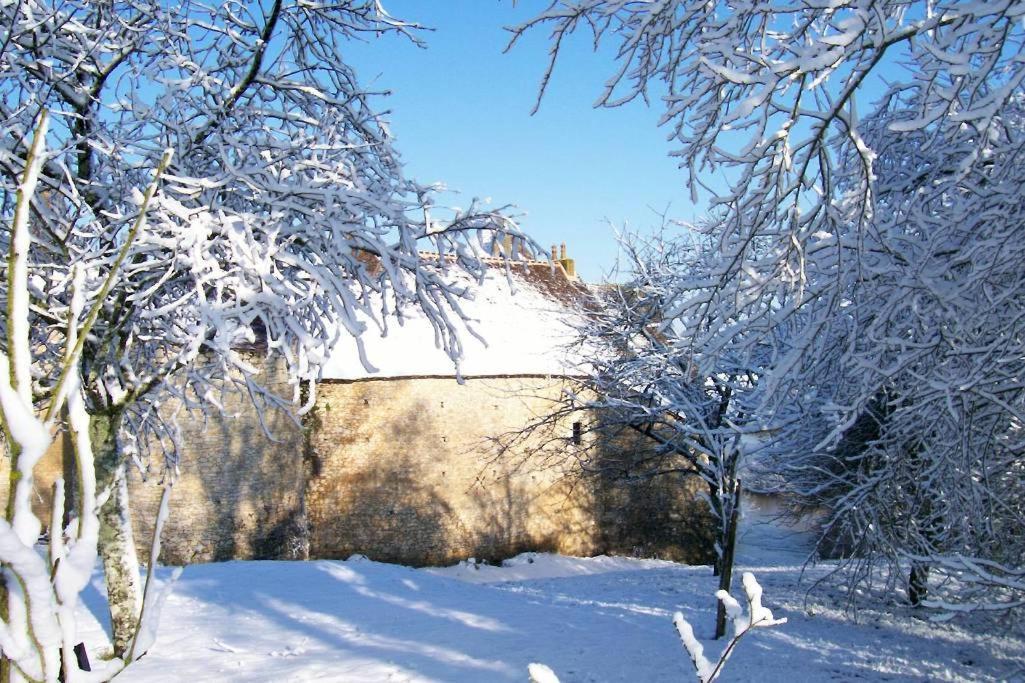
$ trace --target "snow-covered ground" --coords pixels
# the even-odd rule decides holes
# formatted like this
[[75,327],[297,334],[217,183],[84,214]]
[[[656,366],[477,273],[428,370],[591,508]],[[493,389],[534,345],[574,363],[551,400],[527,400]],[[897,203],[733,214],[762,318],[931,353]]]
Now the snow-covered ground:
[[[166,605],[157,641],[149,654],[119,677],[118,681],[525,681],[529,662],[547,663],[564,681],[693,681],[691,666],[670,622],[674,611],[682,611],[711,652],[722,646],[711,640],[715,582],[708,567],[688,567],[667,562],[618,558],[575,558],[531,554],[512,559],[510,566],[421,570],[364,560],[299,562],[233,562],[187,567]],[[789,623],[754,633],[740,647],[728,665],[723,681],[1000,681],[1022,679],[1025,641],[973,632],[959,626],[937,626],[907,615],[863,609],[855,617],[844,611],[841,597],[815,594],[806,599],[806,588],[825,569],[811,569],[799,584],[799,565],[750,567],[765,588],[765,604]],[[94,613],[102,611],[97,581],[85,598]]]

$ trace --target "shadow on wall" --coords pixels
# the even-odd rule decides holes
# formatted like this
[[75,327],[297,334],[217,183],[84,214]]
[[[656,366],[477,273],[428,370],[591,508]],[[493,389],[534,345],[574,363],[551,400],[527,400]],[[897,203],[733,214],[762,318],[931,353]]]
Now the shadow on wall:
[[319,514],[312,525],[311,556],[322,559],[347,558],[357,552],[373,560],[415,566],[448,566],[471,557],[495,563],[525,551],[554,551],[558,549],[555,538],[532,529],[530,494],[505,477],[486,488],[476,486],[465,492],[461,484],[446,487],[436,479],[446,475],[443,464],[413,460],[408,454],[390,460],[376,459],[359,470],[347,473],[332,496],[335,506],[330,516]]
[[[537,494],[535,490],[513,481],[513,474],[497,476],[488,487],[479,482],[471,489],[473,526],[465,545],[469,548],[467,556],[498,565],[503,560],[527,551],[542,552],[558,552],[560,548],[556,532],[551,530],[543,531],[531,528],[531,521],[537,519],[538,515],[532,515],[533,499]],[[560,535],[572,534],[574,530],[564,527],[558,530]]]
[[451,505],[430,485],[422,464],[403,454],[387,461],[376,459],[357,471],[350,471],[333,484],[332,501],[335,507],[329,514],[320,511],[313,525],[311,536],[311,555],[319,559],[343,559],[358,553],[377,561],[419,566],[451,563],[453,556],[452,540],[461,534]]
[[437,378],[343,383],[321,388],[315,419],[322,422],[311,430],[310,477],[307,498],[311,528],[311,556],[318,558],[344,558],[356,552],[377,560],[416,566],[449,565],[470,557],[497,561],[526,550],[556,549],[556,537],[573,526],[572,520],[552,520],[549,499],[527,476],[509,481],[496,478],[493,470],[483,486],[476,485],[484,457],[477,437],[514,416],[523,407],[496,397],[494,382],[471,381],[457,390],[454,380]]
[[[607,554],[666,559],[691,564],[710,564],[714,557],[714,524],[707,505],[700,495],[704,486],[681,458],[676,461],[656,455],[654,441],[621,425],[601,425],[590,412],[563,405],[562,412],[536,420],[529,428],[490,439],[492,454],[488,467],[499,466],[507,472],[506,478],[516,480],[540,471],[558,477],[563,487],[587,494],[571,496],[576,505],[588,505],[577,517],[587,520],[586,528],[559,530],[560,547],[563,539],[575,536],[581,543],[570,554]],[[659,471],[668,470],[673,472],[649,476],[654,463]]]
[[[636,440],[612,438],[596,441],[597,475],[587,476],[566,459],[578,456],[576,425],[556,422],[550,435],[531,435],[521,454],[502,462],[486,458],[480,430],[501,428],[490,410],[494,388],[488,385],[488,416],[474,414],[478,394],[463,397],[447,416],[434,383],[370,382],[322,387],[319,406],[306,417],[305,433],[284,414],[268,414],[268,427],[279,441],[268,440],[254,411],[239,399],[226,407],[229,415],[183,421],[185,450],[164,539],[161,561],[172,564],[243,559],[337,559],[360,553],[375,560],[416,566],[449,565],[472,556],[495,563],[525,551],[553,551],[578,555],[608,553],[666,558],[693,563],[709,562],[710,528],[705,504],[695,496],[699,481],[684,475],[666,475],[649,480],[625,480],[617,475],[623,464],[651,447]],[[160,493],[159,484],[134,482],[132,494],[138,545],[148,546]]]
[[[429,406],[423,398],[404,396],[401,385],[373,383],[347,384],[321,390],[319,406],[308,417],[309,440],[307,458],[307,496],[310,524],[310,556],[320,559],[343,559],[358,553],[374,560],[411,565],[439,564],[449,559],[451,539],[457,536],[453,509],[443,491],[444,465],[417,453],[417,449],[428,448],[434,439]],[[397,412],[395,406],[406,406]]]
[[705,485],[696,475],[686,473],[687,463],[662,461],[662,470],[682,470],[650,476],[638,476],[633,464],[651,455],[651,441],[621,431],[613,433],[603,429],[598,431],[594,462],[595,513],[605,551],[610,554],[663,559],[692,564],[711,564],[714,559],[714,523],[706,504],[699,494]]
[[[183,420],[181,471],[171,497],[171,514],[164,529],[160,559],[162,563],[176,565],[236,559],[306,559],[308,555],[308,529],[303,502],[302,432],[290,417],[279,411],[266,413],[265,419],[274,441],[266,436],[253,409],[239,404],[243,399],[237,398],[225,406],[228,414]],[[140,552],[147,552],[161,492],[159,476],[142,482],[136,471],[132,477],[133,523]]]

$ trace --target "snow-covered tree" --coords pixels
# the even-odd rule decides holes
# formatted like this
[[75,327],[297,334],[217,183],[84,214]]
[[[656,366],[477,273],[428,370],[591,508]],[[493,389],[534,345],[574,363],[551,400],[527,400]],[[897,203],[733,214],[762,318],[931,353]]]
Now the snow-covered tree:
[[[1021,273],[1025,169],[1021,157],[1025,122],[1019,98],[1013,99],[985,132],[944,119],[938,131],[894,131],[899,115],[887,109],[863,122],[865,141],[877,151],[876,172],[889,180],[876,189],[874,230],[863,239],[859,274],[845,274],[840,314],[801,313],[821,318],[818,332],[821,351],[796,358],[784,385],[788,394],[801,397],[792,407],[799,430],[789,430],[768,467],[784,475],[785,487],[801,504],[830,510],[829,537],[850,545],[858,557],[888,556],[895,562],[912,561],[909,597],[916,604],[925,598],[930,558],[949,568],[951,556],[1021,567],[1025,562],[1025,512],[1020,503],[1025,492],[1025,444],[1021,429],[1025,398],[1020,381],[1025,371],[1025,329],[1019,312],[1025,301],[1025,286]],[[983,161],[952,173],[967,148],[976,150]],[[1003,602],[1020,604],[1022,594]]]
[[[689,238],[671,238],[664,232],[649,239],[632,233],[620,236],[621,269],[612,279],[621,281],[598,288],[593,302],[584,305],[577,325],[575,382],[547,411],[523,429],[499,439],[503,455],[531,441],[526,451],[547,463],[572,466],[593,477],[619,486],[670,478],[685,487],[696,477],[714,523],[708,554],[715,558],[715,572],[720,578],[722,590],[730,590],[740,501],[740,474],[744,449],[759,430],[745,404],[757,385],[759,369],[745,364],[746,357],[723,354],[713,370],[701,375],[689,349],[679,344],[681,321],[676,313],[685,303],[677,286],[680,271],[696,276],[695,245]],[[573,444],[567,448],[564,424],[573,422],[578,425]],[[725,610],[719,610],[716,638],[725,634]]]
[[[279,0],[265,2],[61,1],[24,0],[0,5],[0,204],[5,217],[14,213],[17,179],[28,153],[33,123],[45,109],[53,120],[30,214],[35,238],[28,256],[31,346],[38,351],[31,369],[32,397],[37,403],[61,394],[68,380],[62,364],[72,277],[81,272],[90,333],[79,338],[81,384],[95,449],[98,491],[111,490],[102,512],[101,544],[111,600],[116,654],[125,654],[138,620],[141,593],[128,525],[124,454],[161,427],[159,404],[170,395],[192,408],[218,404],[224,391],[239,391],[264,407],[291,404],[317,377],[319,364],[340,334],[359,338],[369,327],[380,333],[414,307],[434,323],[437,343],[458,359],[463,285],[453,285],[455,270],[482,277],[481,260],[495,234],[516,230],[499,212],[472,209],[430,221],[431,189],[405,178],[387,129],[344,58],[346,41],[391,31],[414,37],[415,27],[390,17],[376,0],[319,3]],[[292,397],[273,396],[255,381],[261,353],[284,363],[296,389]],[[146,187],[165,153],[164,184],[142,216],[140,187]],[[423,260],[421,250],[440,251],[442,258]]]
[[[149,647],[137,637],[153,633],[159,608],[140,609],[137,633],[125,658],[101,663],[88,675],[79,672],[79,643],[76,631],[76,609],[80,593],[90,581],[97,554],[100,524],[90,424],[81,377],[82,340],[92,332],[103,298],[95,299],[87,310],[84,270],[76,265],[69,287],[69,305],[63,313],[65,325],[60,341],[53,339],[50,347],[32,343],[30,328],[32,297],[30,257],[34,247],[34,232],[30,227],[30,207],[45,160],[44,142],[48,119],[44,112],[28,149],[9,227],[6,288],[5,347],[0,353],[0,417],[11,473],[6,513],[0,521],[0,563],[4,584],[0,596],[0,679],[39,681],[108,680]],[[58,479],[54,485],[48,556],[44,557],[35,548],[42,524],[32,509],[34,466],[40,461],[61,426],[57,417],[66,414],[64,429],[71,446],[80,490],[73,522],[64,527],[64,479]],[[60,387],[38,404],[33,400],[32,377],[40,359],[53,351],[55,346],[60,352],[57,368]],[[166,512],[169,488],[165,489],[153,539],[158,539]],[[156,190],[155,180],[143,200],[142,213]],[[109,272],[101,291],[118,276],[116,267]],[[153,560],[159,549],[159,540],[154,540]]]
[[[705,375],[727,354],[746,353],[752,365],[768,351],[758,416],[788,446],[776,461],[788,491],[807,505],[828,504],[832,529],[855,537],[867,558],[889,557],[894,567],[912,565],[910,593],[922,599],[929,565],[981,569],[977,586],[993,584],[982,563],[993,562],[1009,577],[1024,565],[1022,494],[1025,335],[1020,314],[1025,287],[1022,184],[1023,3],[887,0],[822,3],[808,0],[623,2],[618,0],[560,1],[514,32],[547,25],[552,32],[552,67],[567,35],[581,28],[592,31],[596,43],[615,42],[619,61],[597,103],[605,107],[657,94],[695,201],[701,188],[712,194],[706,233],[713,245],[698,257],[700,277],[677,273],[679,345]],[[1013,597],[985,604],[1019,604]]]
[[[688,271],[694,247],[687,239],[670,239],[663,234],[647,240],[636,234],[621,237],[621,250],[628,262],[627,281],[606,290],[602,306],[596,308],[581,331],[581,342],[597,351],[588,355],[589,361],[582,369],[584,391],[574,397],[574,403],[597,413],[595,450],[574,452],[574,456],[591,453],[583,462],[585,468],[624,478],[640,479],[669,474],[696,476],[701,480],[714,523],[715,572],[720,578],[720,589],[730,591],[740,498],[740,470],[746,435],[754,436],[745,402],[757,384],[757,369],[743,364],[744,358],[722,354],[716,367],[701,373],[687,348],[678,344],[681,321],[676,314],[682,303],[676,284],[680,271]],[[627,448],[613,458],[600,445],[622,433],[643,445],[640,449]],[[717,619],[716,638],[725,634],[725,612],[721,608]]]

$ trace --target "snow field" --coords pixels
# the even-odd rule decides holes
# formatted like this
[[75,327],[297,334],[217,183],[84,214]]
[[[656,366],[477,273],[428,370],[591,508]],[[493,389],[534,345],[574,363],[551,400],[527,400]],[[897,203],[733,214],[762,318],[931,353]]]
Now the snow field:
[[[511,560],[506,567],[415,569],[365,560],[297,562],[234,562],[187,567],[165,606],[155,647],[118,678],[125,681],[525,681],[530,662],[548,665],[562,681],[689,681],[694,674],[671,621],[675,610],[683,613],[711,658],[723,646],[712,639],[715,581],[708,567],[689,567],[666,562],[620,558],[577,558],[527,553]],[[799,566],[750,567],[765,590],[764,604],[789,623],[749,634],[729,661],[723,681],[998,681],[1020,679],[1025,640],[974,633],[956,624],[940,626],[902,614],[862,608],[857,617],[845,612],[840,592],[806,595],[807,587],[827,569],[809,569],[801,584]],[[97,578],[84,600],[95,613],[100,608],[101,578]],[[738,581],[732,594],[743,595]]]

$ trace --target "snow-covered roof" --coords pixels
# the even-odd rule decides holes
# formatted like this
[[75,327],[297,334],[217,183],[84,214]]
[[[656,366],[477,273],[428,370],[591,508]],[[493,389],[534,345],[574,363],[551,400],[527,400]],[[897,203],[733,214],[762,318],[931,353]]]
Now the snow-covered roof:
[[[473,330],[485,340],[486,344],[462,329],[463,358],[460,363],[460,372],[463,377],[505,375],[575,375],[581,360],[579,352],[568,347],[575,337],[574,330],[591,295],[586,285],[568,277],[563,269],[546,261],[512,262],[508,270],[495,258],[482,284],[472,284],[473,299],[461,304]],[[323,379],[350,380],[370,378],[430,376],[456,376],[456,368],[446,352],[436,346],[433,328],[420,311],[411,311],[402,326],[390,320],[387,335],[381,337],[374,328],[362,336],[367,358],[377,371],[369,371],[361,365],[355,341],[346,335],[336,344],[323,367]]]

